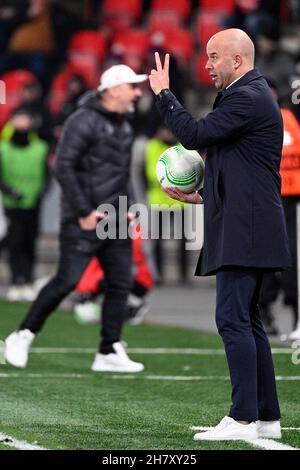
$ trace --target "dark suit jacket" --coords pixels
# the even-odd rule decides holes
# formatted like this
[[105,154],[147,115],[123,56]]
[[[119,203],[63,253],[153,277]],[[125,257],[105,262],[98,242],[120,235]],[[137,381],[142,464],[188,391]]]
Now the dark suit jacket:
[[280,194],[281,182],[279,172],[283,135],[283,128],[280,110],[265,80],[257,70],[252,70],[223,92],[219,93],[214,104],[214,110],[203,119],[196,120],[186,111],[171,92],[163,92],[157,102],[158,107],[166,124],[186,149],[207,149],[204,190],[203,189],[204,209],[204,243],[195,274],[208,275],[227,267],[240,267],[259,268],[267,270],[279,270],[289,265],[289,249],[284,214]]

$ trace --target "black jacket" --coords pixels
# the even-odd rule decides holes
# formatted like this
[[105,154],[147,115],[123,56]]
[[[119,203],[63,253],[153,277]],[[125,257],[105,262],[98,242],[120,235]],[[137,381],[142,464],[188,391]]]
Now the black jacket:
[[101,204],[108,203],[118,209],[118,199],[121,195],[130,196],[130,186],[129,182],[131,151],[133,139],[132,127],[124,117],[108,111],[101,105],[96,92],[87,92],[79,102],[79,107],[67,120],[64,126],[62,137],[57,149],[57,162],[55,168],[55,174],[62,188],[62,221],[74,220],[86,216]]
[[167,125],[187,149],[207,148],[204,189],[204,244],[196,273],[203,275],[212,274],[225,267],[237,266],[255,268],[278,270],[289,265],[289,253],[285,219],[280,194],[280,179],[279,170],[282,150],[283,128],[280,110],[265,80],[257,70],[251,70],[230,87],[218,95],[214,105],[214,110],[203,119],[196,121],[180,104],[172,93],[166,93],[158,102],[158,106]]

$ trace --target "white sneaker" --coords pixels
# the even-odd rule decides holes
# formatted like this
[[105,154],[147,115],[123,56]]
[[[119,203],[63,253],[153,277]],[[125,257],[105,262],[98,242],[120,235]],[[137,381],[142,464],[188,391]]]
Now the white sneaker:
[[259,438],[261,438],[280,439],[282,437],[281,434],[281,429],[280,422],[279,420],[273,421],[261,421],[259,420],[256,422],[257,426],[257,430]]
[[16,331],[11,334],[6,338],[5,342],[4,357],[7,362],[12,365],[19,368],[25,368],[27,364],[28,360],[28,356],[30,347],[34,339],[35,335],[28,329],[23,329],[25,330]]
[[96,354],[94,361],[92,365],[91,369],[96,372],[115,372],[134,373],[139,372],[144,370],[144,364],[140,363],[130,360],[123,346],[120,342],[117,342],[112,345],[116,353],[111,353],[106,355],[99,353]]
[[257,427],[255,422],[245,425],[241,424],[230,417],[226,416],[220,422],[217,426],[208,431],[195,434],[194,440],[198,441],[205,440],[211,441],[226,440],[240,440],[249,439],[253,440],[258,438]]

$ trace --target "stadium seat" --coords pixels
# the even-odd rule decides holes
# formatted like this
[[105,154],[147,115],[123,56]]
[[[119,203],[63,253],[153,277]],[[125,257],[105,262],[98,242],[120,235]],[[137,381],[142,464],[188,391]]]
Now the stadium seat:
[[146,31],[137,29],[132,29],[120,33],[116,35],[113,39],[111,48],[111,52],[122,57],[122,60],[128,65],[132,67],[135,71],[139,71],[139,68],[147,54],[149,47],[150,42],[148,33]]
[[211,37],[213,35],[222,29],[221,22],[220,14],[215,12],[208,12],[206,11],[198,13],[196,20],[195,29],[195,33],[197,42],[199,43],[202,48],[205,48],[208,41]]
[[170,29],[165,31],[155,32],[151,37],[151,44],[163,48],[165,51],[175,55],[179,62],[184,66],[188,65],[193,53],[194,48],[193,39],[192,35],[190,31],[185,29]]
[[73,70],[75,72],[83,75],[89,86],[93,87],[98,77],[99,79],[99,70],[101,62],[104,60],[106,53],[106,40],[103,34],[97,31],[83,30],[72,36],[69,43],[67,57],[67,63]]
[[183,21],[187,21],[189,19],[191,12],[191,0],[152,0],[151,9],[153,11],[161,11],[176,12],[180,17]]
[[142,11],[142,0],[106,0],[103,2],[102,13],[102,17],[103,25],[108,29],[108,33],[112,36],[118,32],[120,32],[134,26],[135,23],[140,19]]
[[205,52],[201,52],[201,53],[196,55],[195,60],[195,69],[194,67],[196,81],[200,84],[206,86],[213,86],[213,84],[208,72],[205,68],[205,66],[207,62],[207,56]]
[[229,14],[232,13],[235,5],[235,0],[199,0],[199,8],[203,11],[212,11],[220,13],[225,13]]
[[150,33],[157,31],[164,31],[170,29],[177,29],[182,27],[182,20],[180,16],[177,12],[173,11],[153,11],[149,13],[147,24],[147,28]]
[[142,0],[104,0],[102,8],[102,14],[105,16],[111,16],[123,14],[130,15],[136,21],[140,19],[142,11]]
[[38,80],[33,73],[27,70],[20,69],[7,72],[0,77],[0,79],[4,85],[3,86],[1,91],[4,93],[5,103],[1,103],[0,124],[0,129],[4,125],[13,111],[19,106],[20,102],[20,91],[23,86],[28,83],[36,82]]
[[80,54],[92,55],[96,57],[100,61],[104,59],[106,52],[106,40],[104,36],[101,32],[89,30],[81,30],[73,35],[70,40],[68,47],[68,55],[71,60],[73,55]]

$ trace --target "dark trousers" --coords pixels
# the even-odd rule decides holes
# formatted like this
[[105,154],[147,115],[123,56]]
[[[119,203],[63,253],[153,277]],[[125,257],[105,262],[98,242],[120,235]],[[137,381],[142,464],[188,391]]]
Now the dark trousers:
[[39,208],[35,208],[33,209],[6,209],[6,215],[9,222],[8,233],[6,239],[6,245],[8,250],[9,260],[9,265],[11,273],[11,280],[12,284],[20,285],[30,283],[32,282],[33,271],[35,260],[35,249],[38,232]]
[[217,286],[216,319],[217,328],[223,340],[230,373],[232,388],[232,404],[229,416],[236,420],[256,421],[257,419],[267,421],[280,419],[280,412],[276,390],[275,377],[270,345],[261,322],[258,304],[259,293],[263,276],[259,271],[251,270],[235,270],[233,271],[221,271],[216,274]]
[[101,333],[102,339],[98,350],[105,354],[113,352],[112,344],[119,341],[126,311],[127,297],[132,285],[132,262],[131,239],[99,240],[95,231],[83,231],[77,224],[65,224],[62,228],[60,238],[60,259],[57,273],[42,290],[26,316],[19,329],[28,329],[35,333],[39,331],[50,314],[56,309],[59,304],[75,287],[92,258],[97,255],[105,274],[106,287],[102,313],[102,329]]

